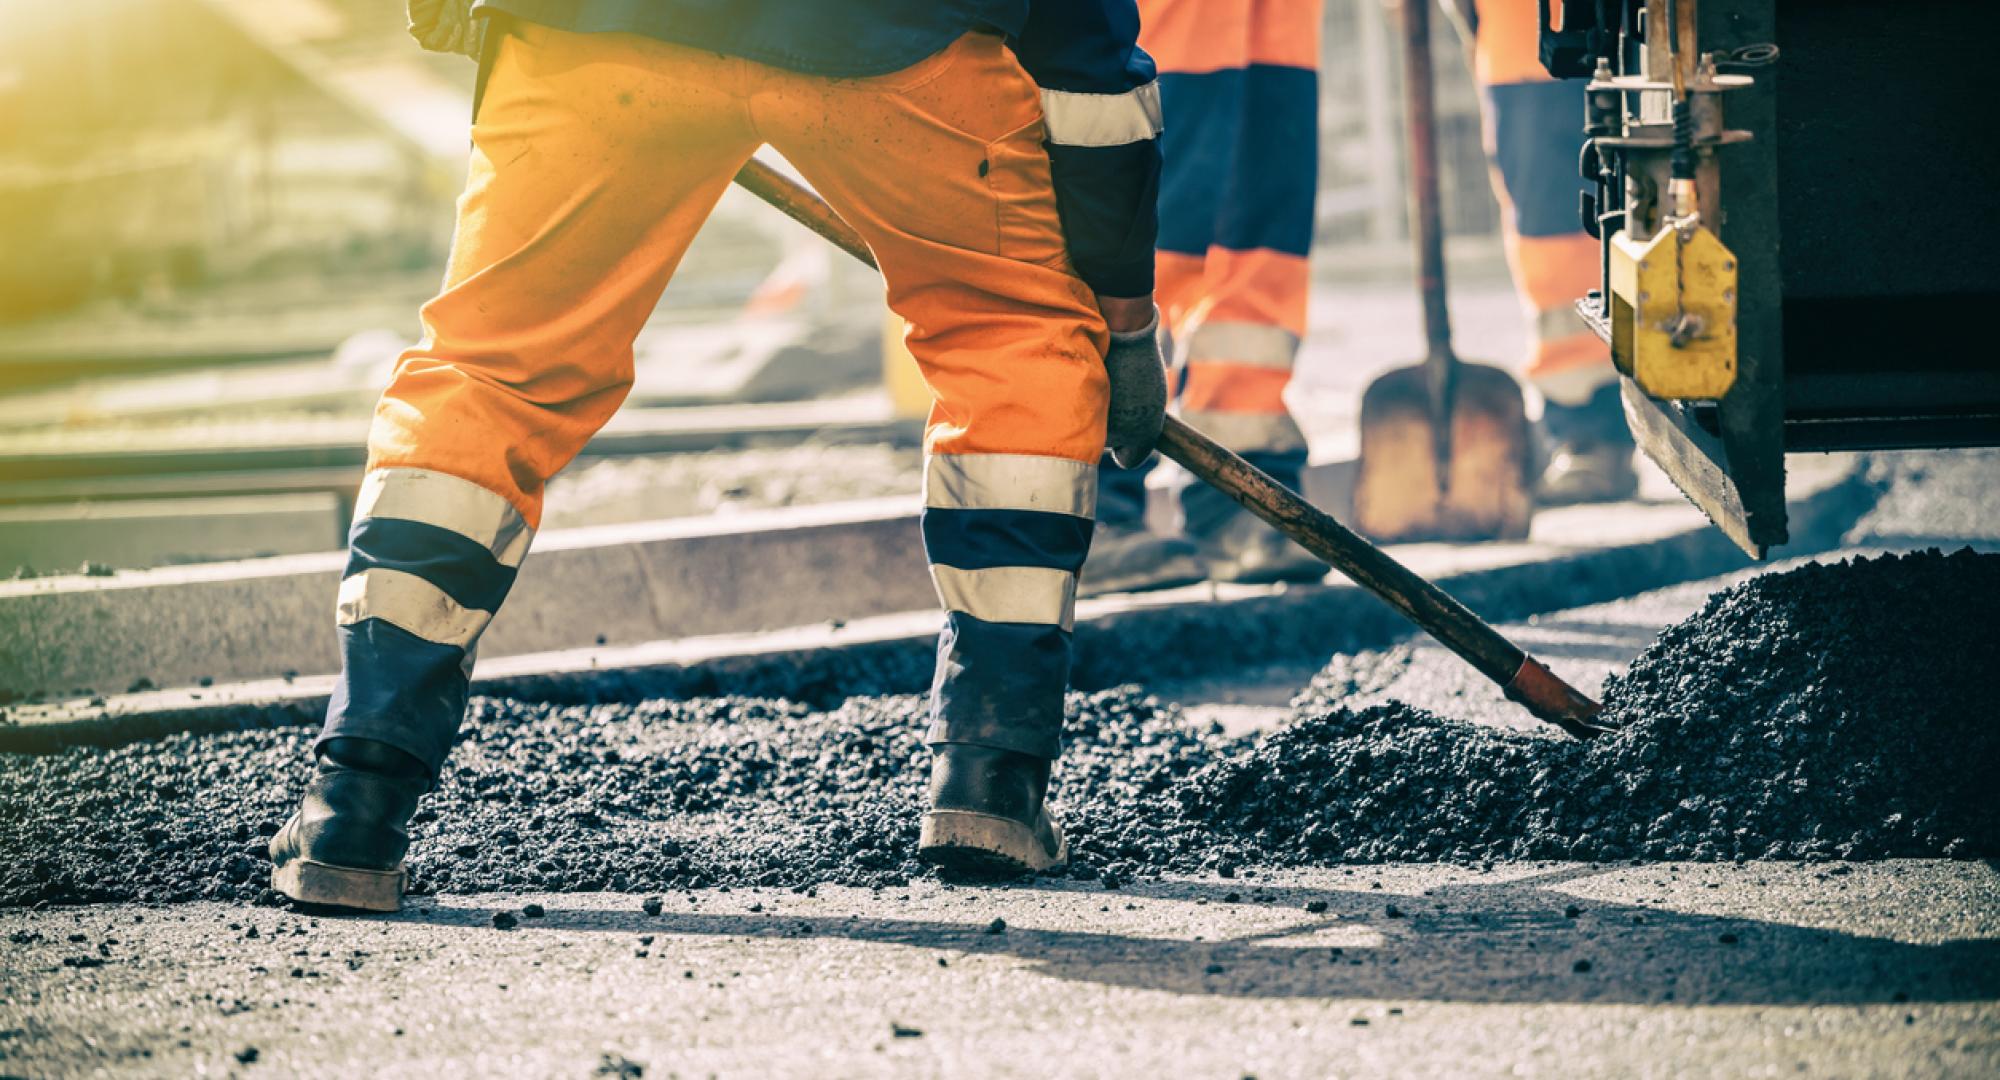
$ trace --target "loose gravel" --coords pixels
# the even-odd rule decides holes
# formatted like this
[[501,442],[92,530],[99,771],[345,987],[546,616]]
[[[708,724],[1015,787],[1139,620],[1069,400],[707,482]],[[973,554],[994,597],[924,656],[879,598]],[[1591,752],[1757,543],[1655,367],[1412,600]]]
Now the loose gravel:
[[[1385,860],[1848,858],[2000,855],[2000,804],[1987,790],[2000,771],[2000,742],[1987,675],[2000,634],[2000,554],[1884,556],[1763,576],[1715,595],[1701,612],[1669,630],[1605,690],[1607,714],[1622,730],[1590,743],[1468,725],[1393,703],[1356,712],[1337,706],[1338,664],[1299,700],[1295,721],[1271,735],[1233,740],[1131,687],[1075,696],[1056,796],[1077,857],[1070,874],[1115,887],[1137,875],[1201,869],[1232,877],[1243,867]],[[789,700],[728,697],[578,706],[477,698],[453,764],[418,816],[412,866],[417,891],[633,891],[731,886],[898,885],[925,871],[913,860],[926,751],[919,741],[925,703],[917,696],[870,696],[823,708]],[[0,757],[0,905],[212,898],[273,902],[263,850],[303,784],[309,731],[278,729],[168,738],[122,747]]]

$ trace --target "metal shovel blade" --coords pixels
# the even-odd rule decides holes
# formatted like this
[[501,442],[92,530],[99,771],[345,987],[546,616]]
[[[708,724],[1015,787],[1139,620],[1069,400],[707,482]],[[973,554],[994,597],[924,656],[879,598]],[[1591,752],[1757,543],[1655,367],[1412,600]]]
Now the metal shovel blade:
[[1354,523],[1359,532],[1385,542],[1523,539],[1528,535],[1532,515],[1531,476],[1531,436],[1521,389],[1510,373],[1493,366],[1455,361],[1453,386],[1442,410],[1449,428],[1441,433],[1425,364],[1397,369],[1377,378],[1363,395],[1360,420],[1361,448],[1354,498]]

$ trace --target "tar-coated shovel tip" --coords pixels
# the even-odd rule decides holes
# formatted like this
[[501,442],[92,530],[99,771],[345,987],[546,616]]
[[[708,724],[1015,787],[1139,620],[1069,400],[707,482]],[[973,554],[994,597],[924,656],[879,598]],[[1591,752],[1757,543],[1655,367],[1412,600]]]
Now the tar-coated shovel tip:
[[1599,719],[1603,706],[1557,676],[1545,665],[1525,654],[1521,664],[1503,689],[1506,697],[1520,704],[1536,717],[1579,739],[1589,739],[1617,730]]

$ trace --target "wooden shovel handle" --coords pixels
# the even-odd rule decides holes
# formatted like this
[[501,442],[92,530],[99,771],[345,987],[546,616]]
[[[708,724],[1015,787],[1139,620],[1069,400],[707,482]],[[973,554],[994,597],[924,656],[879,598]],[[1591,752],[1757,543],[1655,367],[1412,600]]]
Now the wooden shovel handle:
[[1409,168],[1409,204],[1410,228],[1418,269],[1418,281],[1425,319],[1427,357],[1432,364],[1449,365],[1452,361],[1451,334],[1449,322],[1441,205],[1441,185],[1435,129],[1434,82],[1428,0],[1401,0],[1404,55],[1404,86]]
[[1177,418],[1168,418],[1159,443],[1159,450],[1391,606],[1466,661],[1534,715],[1582,739],[1604,730],[1591,721],[1601,706],[1560,679],[1454,598],[1239,456]]

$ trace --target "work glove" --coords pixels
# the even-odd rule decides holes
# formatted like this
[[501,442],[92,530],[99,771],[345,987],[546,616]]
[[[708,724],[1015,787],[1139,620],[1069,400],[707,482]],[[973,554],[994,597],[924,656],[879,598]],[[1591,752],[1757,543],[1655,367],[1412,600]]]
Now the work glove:
[[1153,451],[1163,428],[1168,395],[1167,374],[1163,354],[1161,321],[1156,307],[1151,322],[1143,329],[1126,332],[1113,332],[1105,358],[1110,387],[1107,444],[1115,461],[1124,468],[1134,468],[1144,463]]
[[462,54],[477,59],[480,54],[485,20],[472,16],[473,0],[408,0],[409,33],[428,51]]

